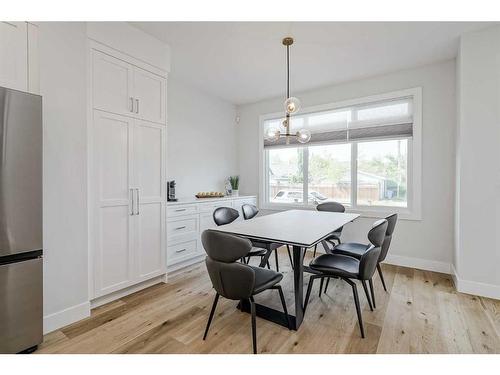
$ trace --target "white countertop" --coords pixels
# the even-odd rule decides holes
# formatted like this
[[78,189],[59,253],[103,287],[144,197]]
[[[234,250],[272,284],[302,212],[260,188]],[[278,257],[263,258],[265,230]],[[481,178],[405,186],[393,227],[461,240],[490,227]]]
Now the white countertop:
[[177,201],[167,201],[167,205],[173,205],[186,204],[197,203],[212,202],[230,200],[239,199],[243,199],[256,198],[256,196],[254,195],[240,195],[238,196],[229,196],[213,198],[206,198],[186,197],[180,198],[179,197]]

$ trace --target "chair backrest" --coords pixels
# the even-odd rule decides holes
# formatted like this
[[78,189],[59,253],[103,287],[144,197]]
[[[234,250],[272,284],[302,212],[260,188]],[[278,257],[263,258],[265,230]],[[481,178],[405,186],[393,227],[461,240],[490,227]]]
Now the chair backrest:
[[239,216],[239,215],[238,211],[232,208],[228,207],[220,207],[213,211],[213,219],[217,226],[223,225],[231,223],[236,220]]
[[397,220],[398,216],[395,212],[395,214],[390,215],[385,218],[388,222],[388,224],[383,243],[381,246],[381,251],[378,262],[379,261],[380,262],[384,261],[386,257],[391,243],[392,237],[395,227]]
[[368,233],[368,238],[371,244],[369,248],[362,256],[360,260],[359,273],[360,279],[365,280],[371,279],[376,269],[381,251],[381,247],[384,241],[385,235],[387,229],[388,223],[386,219],[382,219],[375,222],[372,227]]
[[321,203],[316,206],[316,210],[321,211],[337,212],[341,213],[345,212],[345,206],[340,203],[336,202],[323,202],[325,203]]
[[205,230],[201,237],[203,246],[207,254],[206,265],[213,287],[219,294],[226,298],[234,300],[247,299],[251,296],[255,283],[255,271],[248,265],[241,263],[237,263],[237,260],[247,255],[252,247],[250,240],[233,235],[212,230]]
[[243,216],[245,220],[251,219],[257,215],[259,211],[257,207],[255,205],[247,204],[243,204],[242,206],[242,210]]
[[[336,202],[323,202],[325,203],[321,203],[316,206],[316,210],[321,211],[335,212],[344,213],[345,211],[345,206],[340,203]],[[336,233],[341,233],[343,229],[343,227],[336,229]]]

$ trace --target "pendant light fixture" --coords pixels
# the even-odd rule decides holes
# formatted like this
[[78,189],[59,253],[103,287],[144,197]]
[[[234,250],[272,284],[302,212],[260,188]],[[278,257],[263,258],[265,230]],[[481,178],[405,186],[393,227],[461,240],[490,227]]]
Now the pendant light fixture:
[[308,143],[312,135],[308,129],[301,129],[294,134],[290,134],[291,115],[297,113],[300,108],[300,101],[298,98],[290,96],[290,47],[294,41],[292,37],[287,37],[282,40],[282,44],[286,47],[286,62],[287,68],[286,99],[284,103],[285,117],[282,123],[284,129],[284,133],[280,131],[280,129],[273,128],[268,130],[266,134],[266,138],[268,141],[275,142],[281,138],[285,138],[285,143],[290,145],[290,139],[294,136],[299,143]]

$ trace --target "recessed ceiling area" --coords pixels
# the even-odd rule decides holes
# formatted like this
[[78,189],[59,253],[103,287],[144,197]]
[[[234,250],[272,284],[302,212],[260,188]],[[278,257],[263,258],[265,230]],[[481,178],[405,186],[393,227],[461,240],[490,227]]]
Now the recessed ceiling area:
[[134,22],[133,25],[170,45],[172,53],[171,76],[199,89],[238,105],[257,101],[285,94],[285,47],[280,43],[283,37],[292,36],[296,41],[291,48],[291,92],[308,90],[338,83],[428,64],[453,58],[457,55],[460,34],[489,27],[495,23],[477,22]]

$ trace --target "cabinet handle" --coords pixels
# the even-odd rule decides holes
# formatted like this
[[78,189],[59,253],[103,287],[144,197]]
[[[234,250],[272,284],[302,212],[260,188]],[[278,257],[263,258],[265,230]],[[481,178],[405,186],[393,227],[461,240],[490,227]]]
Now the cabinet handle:
[[135,101],[136,99],[136,112],[138,115],[139,111],[139,99],[136,98]]
[[179,212],[186,211],[186,209],[176,209],[175,212]]
[[134,110],[134,106],[133,97],[130,97],[130,112],[132,112],[133,114]]
[[180,230],[186,228],[186,226],[179,226],[181,227],[176,227],[175,230]]
[[184,249],[176,250],[176,253],[181,253],[187,250],[186,248],[182,248]]
[[136,203],[137,210],[135,214],[138,215],[140,214],[139,207],[140,205],[140,201],[139,188],[136,188],[137,198],[137,205]]
[[133,188],[128,189],[130,190],[131,198],[131,208],[130,215],[133,216],[134,214],[134,193]]

